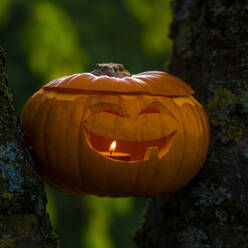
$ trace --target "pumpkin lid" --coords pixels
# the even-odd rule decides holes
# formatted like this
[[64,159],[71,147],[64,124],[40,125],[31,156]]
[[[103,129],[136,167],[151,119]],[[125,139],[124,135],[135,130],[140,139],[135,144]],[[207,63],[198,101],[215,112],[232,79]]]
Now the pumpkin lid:
[[50,91],[73,93],[82,94],[119,94],[142,95],[174,96],[184,96],[193,94],[194,92],[190,86],[180,79],[167,73],[158,71],[148,71],[138,74],[119,77],[115,76],[101,75],[94,75],[92,71],[92,73],[86,73],[76,74],[69,76],[58,78],[43,86],[43,89]]

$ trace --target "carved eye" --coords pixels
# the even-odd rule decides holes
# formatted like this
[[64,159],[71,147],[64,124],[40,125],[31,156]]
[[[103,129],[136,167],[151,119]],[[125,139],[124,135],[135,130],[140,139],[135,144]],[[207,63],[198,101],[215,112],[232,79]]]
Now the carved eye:
[[162,113],[154,106],[148,106],[148,107],[142,110],[139,114],[139,115],[143,114],[152,113]]

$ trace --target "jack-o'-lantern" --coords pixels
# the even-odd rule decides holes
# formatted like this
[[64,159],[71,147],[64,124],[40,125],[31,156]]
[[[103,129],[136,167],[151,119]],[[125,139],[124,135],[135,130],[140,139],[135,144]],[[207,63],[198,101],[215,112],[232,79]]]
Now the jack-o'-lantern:
[[32,146],[32,153],[40,174],[44,181],[59,191],[70,193],[117,197],[126,196],[140,196],[144,197],[171,194],[176,192],[188,183],[198,172],[205,161],[209,142],[209,126],[204,109],[192,96],[193,90],[181,80],[164,72],[150,71],[131,76],[120,64],[99,64],[93,72],[73,75],[56,79],[45,85],[28,100],[22,112],[23,128],[27,142]]

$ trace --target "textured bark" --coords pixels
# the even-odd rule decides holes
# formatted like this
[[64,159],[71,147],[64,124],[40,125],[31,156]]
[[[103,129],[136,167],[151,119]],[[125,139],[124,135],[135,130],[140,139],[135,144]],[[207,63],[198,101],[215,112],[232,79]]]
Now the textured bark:
[[134,239],[138,247],[143,248],[228,248],[248,248],[248,127],[248,25],[248,1],[210,0],[178,0],[173,2],[174,18],[171,30],[171,35],[174,40],[174,50],[170,68],[171,73],[180,77],[190,84],[197,91],[196,98],[206,107],[211,125],[211,144],[209,150],[208,160],[198,176],[187,186],[183,190],[172,196],[150,199],[143,223],[136,233]]
[[43,185],[35,171],[34,165],[28,149],[25,144],[23,139],[23,135],[20,128],[20,121],[16,115],[13,107],[13,103],[11,94],[7,84],[7,78],[4,71],[5,65],[3,50],[0,47],[0,137],[0,248],[12,248],[10,247],[26,248],[30,247],[35,248],[42,248],[40,247],[52,248],[57,247],[57,239],[55,234],[53,233],[48,215],[45,210],[46,198],[44,191]]

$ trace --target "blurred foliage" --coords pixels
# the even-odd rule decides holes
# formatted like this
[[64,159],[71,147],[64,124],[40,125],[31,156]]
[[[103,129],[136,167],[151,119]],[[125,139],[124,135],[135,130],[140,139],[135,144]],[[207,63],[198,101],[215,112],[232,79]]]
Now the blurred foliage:
[[0,13],[0,27],[4,25],[5,25],[8,20],[9,16],[9,13],[12,2],[17,1],[19,0],[1,0]]
[[106,198],[101,198],[93,196],[87,196],[85,200],[86,204],[87,213],[86,214],[88,217],[88,223],[84,226],[83,231],[86,235],[83,235],[83,242],[86,247],[103,248],[115,248],[111,235],[110,228],[115,214],[122,216],[127,216],[131,212],[133,207],[132,205],[133,201],[132,198],[123,199],[119,198],[114,199]]
[[146,200],[141,198],[102,198],[94,196],[78,196],[63,194],[56,192],[47,185],[46,190],[48,199],[47,210],[50,215],[53,226],[56,232],[59,236],[62,248],[78,247],[87,248],[133,248],[135,247],[131,239],[132,233],[138,226],[144,206]]
[[170,2],[167,0],[125,0],[127,6],[131,13],[138,18],[138,19],[143,25],[143,32],[141,36],[141,42],[143,49],[144,53],[151,55],[158,55],[162,53],[167,53],[171,51],[172,47],[172,42],[169,37],[169,31],[170,23],[172,19],[172,14],[170,6]]
[[[84,203],[84,197],[67,194],[58,193],[47,185],[46,190],[48,199],[47,210],[51,218],[52,224],[56,233],[58,234],[60,243],[62,248],[80,247],[84,248],[88,248],[82,242],[82,236],[87,235],[87,234],[81,232],[81,230],[86,224],[85,208]],[[54,212],[56,214],[57,218],[54,219],[53,216]],[[50,202],[54,202],[55,204],[50,205]]]
[[63,9],[49,2],[37,2],[32,6],[31,15],[26,21],[23,26],[22,35],[22,39],[23,45],[28,53],[28,63],[30,70],[40,76],[46,82],[62,75],[77,73],[83,70],[87,61],[87,57],[80,44],[77,30],[70,18]]
[[[14,97],[16,109],[19,114],[26,100],[45,83],[54,78],[80,72],[91,71],[96,63],[113,62],[124,64],[131,73],[137,73],[149,70],[165,70],[165,63],[170,57],[172,43],[168,37],[169,25],[171,19],[170,0],[124,0],[120,1],[112,0],[107,1],[97,0],[93,1],[86,0],[1,0],[0,9],[0,26],[1,46],[7,51],[7,72],[11,89]],[[47,208],[53,225],[60,238],[62,248],[80,247],[85,248],[132,248],[131,234],[138,225],[145,202],[144,199],[129,198],[119,199],[100,198],[92,196],[82,197],[57,193],[47,186],[48,203]]]
[[0,24],[1,44],[7,52],[7,64],[9,80],[15,100],[16,108],[19,113],[25,101],[29,98],[31,94],[52,78],[63,75],[92,70],[95,64],[101,62],[111,62],[124,63],[131,73],[136,73],[149,70],[164,70],[164,63],[170,57],[171,42],[167,35],[171,18],[169,0],[139,0],[135,1],[127,0],[120,1],[110,0],[106,2],[99,0],[92,1],[88,0],[55,0],[51,1],[35,0],[1,0],[0,11]]
[[45,189],[47,196],[48,201],[46,205],[46,209],[50,216],[50,219],[52,223],[54,229],[56,227],[58,219],[56,208],[56,203],[51,190],[50,191],[47,185],[45,188]]

